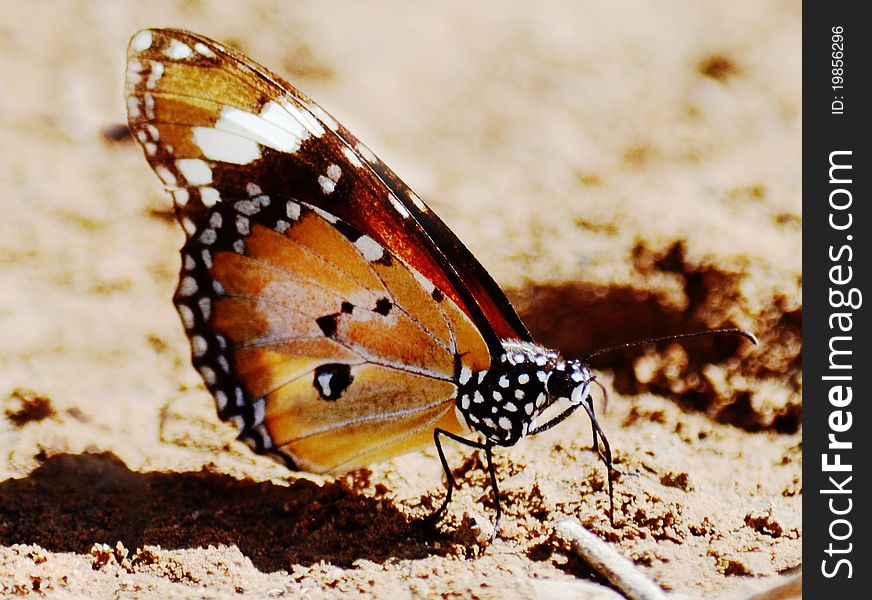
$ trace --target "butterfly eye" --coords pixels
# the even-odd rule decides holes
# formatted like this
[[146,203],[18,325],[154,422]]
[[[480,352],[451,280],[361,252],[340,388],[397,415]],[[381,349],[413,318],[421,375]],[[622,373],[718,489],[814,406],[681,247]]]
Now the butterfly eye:
[[576,404],[583,400],[590,383],[594,379],[589,370],[575,361],[565,363],[559,363],[549,374],[546,380],[546,391],[551,398],[565,398]]

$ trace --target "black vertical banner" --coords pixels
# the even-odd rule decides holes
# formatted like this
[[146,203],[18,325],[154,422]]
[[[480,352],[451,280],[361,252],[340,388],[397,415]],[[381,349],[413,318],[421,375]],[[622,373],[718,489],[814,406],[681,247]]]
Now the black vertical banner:
[[870,464],[872,460],[872,418],[869,407],[872,377],[870,318],[872,307],[872,211],[868,210],[872,198],[870,149],[872,145],[870,70],[872,66],[872,22],[861,13],[862,2],[803,2],[803,329],[803,570],[804,596],[810,598],[869,598],[867,578],[870,561]]

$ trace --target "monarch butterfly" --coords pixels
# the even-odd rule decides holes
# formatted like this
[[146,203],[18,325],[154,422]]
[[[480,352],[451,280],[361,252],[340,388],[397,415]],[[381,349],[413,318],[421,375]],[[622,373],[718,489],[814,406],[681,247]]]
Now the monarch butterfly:
[[609,497],[613,507],[613,473],[610,446],[596,419],[591,391],[596,379],[584,361],[564,359],[559,353],[536,344],[501,289],[453,232],[378,158],[323,109],[278,76],[246,56],[201,35],[174,29],[151,29],[135,33],[128,50],[126,93],[129,126],[155,173],[173,196],[175,213],[186,234],[175,304],[190,342],[192,361],[214,398],[219,416],[238,427],[238,436],[257,452],[273,455],[294,469],[320,473],[339,473],[434,442],[447,480],[446,498],[431,520],[444,514],[456,485],[442,449],[443,437],[483,451],[496,503],[495,537],[502,511],[491,450],[548,430],[582,407],[591,419],[594,448],[608,470]]

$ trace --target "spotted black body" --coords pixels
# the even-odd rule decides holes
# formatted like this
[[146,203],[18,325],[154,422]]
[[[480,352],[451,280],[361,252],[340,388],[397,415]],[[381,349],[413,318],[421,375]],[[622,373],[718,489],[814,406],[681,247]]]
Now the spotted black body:
[[588,399],[590,384],[595,380],[588,368],[579,361],[566,361],[555,351],[530,343],[509,341],[504,343],[505,353],[488,370],[477,373],[462,373],[458,392],[457,409],[471,430],[479,433],[491,443],[502,446],[511,446],[525,436],[538,432],[536,424],[540,416],[555,403],[561,400],[576,408]]

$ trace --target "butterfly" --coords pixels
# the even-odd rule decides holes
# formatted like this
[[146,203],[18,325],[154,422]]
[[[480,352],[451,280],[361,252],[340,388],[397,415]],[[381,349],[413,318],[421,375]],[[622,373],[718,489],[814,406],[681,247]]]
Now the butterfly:
[[496,536],[502,511],[492,449],[550,429],[582,407],[592,422],[593,446],[608,470],[609,497],[613,507],[611,449],[595,415],[591,389],[596,381],[587,364],[536,344],[500,287],[452,231],[390,169],[327,112],[274,73],[239,52],[201,35],[174,29],[148,29],[134,34],[127,53],[126,94],[129,127],[151,167],[173,197],[175,214],[186,235],[174,302],[190,342],[192,362],[215,400],[219,417],[236,425],[239,437],[257,452],[275,456],[292,469],[321,473],[340,473],[434,443],[448,482],[445,500],[430,519],[433,523],[445,513],[456,485],[441,443],[446,438],[483,451],[497,510],[492,537]]

